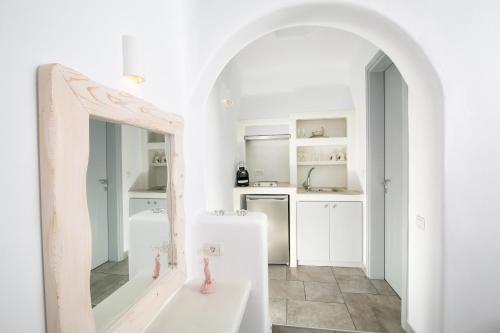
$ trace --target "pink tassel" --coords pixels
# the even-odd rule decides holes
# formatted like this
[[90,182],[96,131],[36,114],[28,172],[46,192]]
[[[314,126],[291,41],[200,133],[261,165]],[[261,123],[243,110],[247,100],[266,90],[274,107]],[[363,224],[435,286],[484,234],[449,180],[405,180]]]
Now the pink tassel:
[[154,280],[160,276],[160,270],[161,266],[160,261],[160,254],[156,254],[158,255],[155,258],[155,262],[153,276],[152,276]]
[[202,284],[200,288],[200,292],[203,294],[210,294],[215,292],[215,282],[211,277],[211,275],[209,267],[209,262],[208,258],[204,258],[204,271],[205,279]]

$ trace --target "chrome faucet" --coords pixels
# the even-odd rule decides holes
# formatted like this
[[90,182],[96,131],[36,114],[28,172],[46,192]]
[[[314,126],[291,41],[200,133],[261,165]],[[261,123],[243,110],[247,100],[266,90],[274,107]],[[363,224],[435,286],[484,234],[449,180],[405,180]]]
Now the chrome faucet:
[[309,171],[306,179],[303,183],[303,186],[306,191],[308,191],[309,190],[311,186],[310,185],[311,175],[312,171],[316,168],[312,167]]

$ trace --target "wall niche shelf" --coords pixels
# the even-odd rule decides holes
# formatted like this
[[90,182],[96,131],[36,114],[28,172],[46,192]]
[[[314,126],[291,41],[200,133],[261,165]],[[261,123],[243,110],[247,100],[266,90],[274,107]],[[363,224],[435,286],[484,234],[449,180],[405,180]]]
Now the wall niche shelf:
[[[347,125],[347,117],[334,117],[332,118],[299,119],[296,120],[296,135],[297,139],[307,138],[311,138],[314,132],[323,129],[325,137],[330,138],[344,138],[348,136]],[[311,139],[317,139],[316,137]]]
[[297,165],[300,166],[319,166],[338,165],[346,165],[347,163],[347,161],[346,160],[340,161],[335,161],[330,160],[328,161],[303,161],[297,162]]
[[333,146],[342,145],[347,145],[347,137],[322,137],[318,138],[300,138],[295,140],[295,144],[299,147],[304,146],[324,146],[329,145]]
[[152,150],[165,150],[165,142],[151,142],[147,143],[147,149]]

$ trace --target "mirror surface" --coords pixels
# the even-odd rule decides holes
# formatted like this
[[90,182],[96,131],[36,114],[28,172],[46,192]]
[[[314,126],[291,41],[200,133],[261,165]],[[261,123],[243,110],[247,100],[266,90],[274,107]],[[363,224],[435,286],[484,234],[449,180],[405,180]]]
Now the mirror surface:
[[171,204],[169,172],[171,168],[171,145],[172,137],[127,125],[122,125],[91,118],[89,126],[90,142],[89,160],[87,174],[87,201],[92,232],[92,259],[90,284],[91,300],[97,327],[102,327],[101,321],[111,321],[124,312],[140,298],[157,277],[167,274],[175,266],[175,248],[172,237],[170,216]]

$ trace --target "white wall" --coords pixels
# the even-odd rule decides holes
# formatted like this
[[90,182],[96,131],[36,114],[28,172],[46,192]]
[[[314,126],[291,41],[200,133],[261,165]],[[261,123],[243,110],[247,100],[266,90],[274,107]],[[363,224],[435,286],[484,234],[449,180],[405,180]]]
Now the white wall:
[[237,102],[228,108],[224,107],[221,100],[227,98],[233,99],[233,98],[227,86],[230,81],[230,75],[227,70],[218,80],[210,94],[206,107],[205,114],[201,115],[204,119],[203,138],[199,143],[203,148],[203,161],[200,167],[200,172],[203,172],[204,178],[206,201],[205,207],[208,211],[219,209],[232,210],[233,199],[232,192],[235,182],[237,158],[236,144],[237,134],[237,110],[239,106]]
[[[116,88],[134,90],[167,111],[182,112],[187,91],[192,108],[185,115],[186,127],[186,216],[189,224],[205,208],[204,181],[198,169],[203,162],[202,109],[209,91],[209,87],[227,60],[217,52],[234,53],[243,46],[237,40],[246,42],[262,31],[291,22],[285,12],[272,16],[272,11],[307,2],[302,0],[206,1],[199,0],[162,2],[150,1],[52,1],[50,6],[43,2],[3,0],[0,4],[0,46],[3,68],[1,85],[3,109],[0,113],[2,162],[0,166],[2,197],[1,261],[4,268],[1,276],[0,329],[9,332],[40,332],[44,330],[38,183],[35,69],[42,63],[59,62],[72,67],[101,82]],[[417,332],[496,332],[500,326],[500,308],[496,302],[500,290],[500,268],[494,264],[500,250],[500,207],[497,203],[500,184],[500,146],[496,140],[500,118],[496,97],[500,83],[500,44],[498,40],[500,3],[493,1],[444,0],[440,1],[350,0],[341,2],[359,7],[342,6],[336,11],[301,10],[302,15],[316,16],[323,24],[334,20],[347,29],[353,29],[385,48],[409,83],[409,102],[412,107],[436,112],[409,115],[416,146],[409,152],[420,158],[413,163],[411,172],[420,172],[421,178],[411,184],[419,194],[410,210],[413,216],[420,214],[427,218],[426,231],[409,230],[415,237],[409,241],[414,255],[411,271],[415,278],[410,296],[410,322]],[[141,35],[144,40],[147,69],[146,82],[136,90],[121,80],[121,35],[126,33]],[[440,77],[445,98],[444,115],[439,114],[440,106],[424,99],[440,87],[429,85],[430,94],[418,94],[412,86],[424,86],[432,72],[427,65],[428,58]],[[188,30],[184,30],[185,2],[189,13]],[[406,50],[398,48],[397,44],[420,46]],[[297,21],[308,21],[298,12],[293,12]],[[368,8],[376,14],[366,17],[362,8]],[[258,27],[250,23],[265,16]],[[192,249],[188,248],[187,255],[193,257]],[[444,133],[444,147],[439,135]],[[188,227],[188,242],[192,233]],[[337,5],[335,0],[324,2]],[[249,23],[252,29],[243,30]]]
[[[0,50],[2,62],[2,78],[0,85],[2,108],[0,115],[0,141],[1,157],[0,170],[2,191],[0,200],[2,213],[0,237],[0,259],[3,268],[0,277],[0,332],[44,332],[44,320],[39,193],[37,136],[36,71],[38,65],[57,62],[71,67],[100,82],[115,88],[126,89],[153,102],[164,110],[181,113],[185,92],[183,51],[182,20],[183,16],[182,1],[171,1],[167,2],[122,0],[100,1],[95,0],[75,1],[54,0],[49,3],[45,2],[22,0],[2,0],[0,4]],[[139,87],[132,86],[122,79],[121,72],[122,59],[121,48],[121,34],[132,34],[143,38],[147,81]]]

